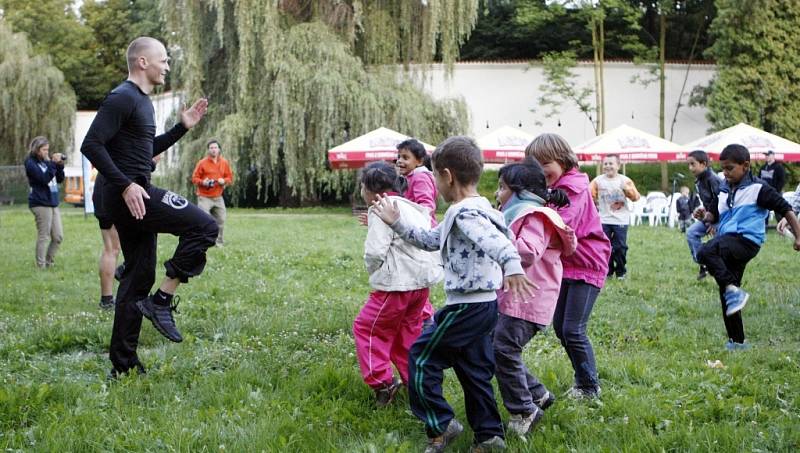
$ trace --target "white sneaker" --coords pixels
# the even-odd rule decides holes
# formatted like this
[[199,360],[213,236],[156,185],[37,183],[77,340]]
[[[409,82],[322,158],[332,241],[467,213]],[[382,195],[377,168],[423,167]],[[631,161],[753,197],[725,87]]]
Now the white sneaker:
[[510,420],[508,426],[508,431],[509,431],[521,437],[525,437],[540,420],[543,416],[543,411],[537,408],[534,413],[528,414],[511,414]]

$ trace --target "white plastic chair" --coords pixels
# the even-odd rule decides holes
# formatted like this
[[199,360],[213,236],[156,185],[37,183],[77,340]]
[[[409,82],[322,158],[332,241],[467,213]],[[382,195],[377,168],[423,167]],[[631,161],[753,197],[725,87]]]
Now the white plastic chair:
[[669,213],[669,201],[664,193],[660,192],[649,192],[646,197],[647,203],[647,209],[650,226],[654,226],[660,223],[664,223]]
[[634,226],[637,225],[642,224],[642,219],[647,215],[646,211],[647,205],[647,201],[644,197],[640,197],[640,199],[632,203],[632,209],[630,217],[630,224]]
[[678,219],[677,205],[678,199],[682,196],[680,192],[675,192],[670,198],[669,208],[667,218],[667,224],[669,228],[673,228],[677,225]]

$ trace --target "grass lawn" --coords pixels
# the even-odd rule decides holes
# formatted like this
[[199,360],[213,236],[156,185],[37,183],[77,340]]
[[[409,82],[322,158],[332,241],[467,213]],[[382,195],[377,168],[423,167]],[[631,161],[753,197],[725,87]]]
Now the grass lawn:
[[[96,220],[63,205],[65,238],[54,270],[34,270],[34,218],[25,207],[0,212],[0,447],[13,451],[299,451],[420,452],[425,442],[423,427],[408,411],[405,393],[389,409],[375,410],[372,393],[360,380],[350,326],[369,290],[362,257],[365,232],[344,209],[230,211],[226,231],[227,247],[210,250],[205,274],[178,289],[183,300],[177,319],[186,341],[170,344],[145,321],[139,350],[149,374],[109,383],[105,380],[112,314],[98,310],[99,288],[96,266],[101,243]],[[716,287],[710,278],[699,283],[683,237],[676,230],[639,226],[629,231],[629,280],[610,282],[600,295],[589,325],[604,391],[601,401],[590,403],[558,400],[527,443],[509,438],[509,451],[798,451],[800,439],[800,255],[772,231],[765,246],[747,270],[744,286],[752,295],[744,314],[751,351],[731,353],[724,351],[725,338]],[[559,396],[572,385],[572,369],[552,330],[534,339],[525,353],[530,368]],[[446,375],[446,393],[465,425],[463,398],[453,374]],[[169,258],[177,239],[162,235],[159,246],[160,261]],[[468,429],[451,450],[466,451],[472,439]],[[434,306],[444,302],[440,286],[433,292]]]

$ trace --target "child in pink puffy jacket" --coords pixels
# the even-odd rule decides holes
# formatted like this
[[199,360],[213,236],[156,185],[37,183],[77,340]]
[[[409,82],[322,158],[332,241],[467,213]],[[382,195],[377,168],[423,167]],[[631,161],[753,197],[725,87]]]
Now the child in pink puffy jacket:
[[570,203],[564,190],[548,191],[543,169],[534,159],[528,158],[523,162],[504,166],[499,172],[499,185],[496,196],[508,226],[515,236],[514,243],[521,257],[523,269],[530,280],[538,286],[533,297],[523,303],[513,303],[505,292],[498,290],[499,316],[494,335],[493,344],[496,363],[496,376],[505,406],[511,416],[507,430],[521,436],[526,436],[542,417],[544,411],[555,399],[542,383],[526,367],[522,357],[523,349],[532,338],[551,323],[560,291],[562,272],[561,257],[571,255],[578,245],[573,230],[566,225],[558,213],[545,205],[563,207]]

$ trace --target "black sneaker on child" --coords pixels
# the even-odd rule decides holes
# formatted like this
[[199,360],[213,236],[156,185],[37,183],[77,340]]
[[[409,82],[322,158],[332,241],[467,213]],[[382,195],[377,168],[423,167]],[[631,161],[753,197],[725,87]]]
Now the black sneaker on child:
[[99,307],[104,310],[113,310],[115,307],[115,301],[113,297],[111,296],[101,296],[101,299],[99,303]]
[[697,280],[703,280],[708,274],[707,267],[704,265],[700,265],[699,274],[698,272]]
[[377,407],[382,408],[388,406],[393,400],[395,396],[402,386],[402,381],[398,378],[394,376],[392,384],[384,384],[384,386],[374,390],[376,399],[376,403]]
[[533,401],[540,409],[545,410],[549,408],[556,400],[555,396],[551,391],[546,391],[544,395],[539,398],[534,399]]
[[183,337],[177,329],[172,313],[173,311],[177,311],[177,307],[179,303],[179,296],[174,296],[173,303],[164,305],[155,303],[153,294],[145,298],[136,302],[137,306],[144,316],[151,321],[156,330],[169,340],[178,343],[183,341]]

